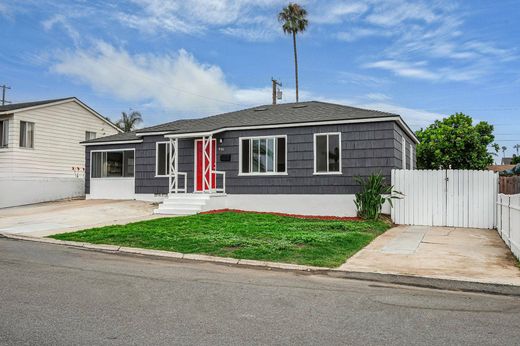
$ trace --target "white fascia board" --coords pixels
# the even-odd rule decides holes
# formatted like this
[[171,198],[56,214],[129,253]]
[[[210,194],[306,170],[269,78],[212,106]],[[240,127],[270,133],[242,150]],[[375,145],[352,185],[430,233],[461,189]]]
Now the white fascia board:
[[101,142],[83,143],[79,143],[85,146],[104,145],[123,144],[141,143],[144,141],[142,140],[130,140],[126,141],[113,141]]
[[208,132],[183,133],[181,134],[165,134],[165,137],[170,138],[186,138],[206,136],[213,135],[218,133],[227,131],[244,130],[264,129],[297,127],[310,126],[331,125],[355,123],[364,123],[388,121],[393,121],[397,122],[408,135],[417,143],[420,143],[415,135],[404,122],[400,116],[395,116],[391,117],[369,118],[363,119],[343,120],[321,121],[297,123],[290,123],[271,125],[260,125],[236,127],[227,127]]

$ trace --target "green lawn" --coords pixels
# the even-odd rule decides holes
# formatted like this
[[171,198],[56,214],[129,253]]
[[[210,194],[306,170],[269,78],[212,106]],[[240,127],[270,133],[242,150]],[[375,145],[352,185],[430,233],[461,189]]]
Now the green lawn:
[[55,235],[51,238],[102,244],[111,244],[123,246],[212,255],[246,259],[274,261],[328,267],[337,267],[391,226],[382,221],[340,221],[305,219],[267,214],[226,212],[214,214],[203,214],[181,217],[163,218],[122,225],[117,225]]

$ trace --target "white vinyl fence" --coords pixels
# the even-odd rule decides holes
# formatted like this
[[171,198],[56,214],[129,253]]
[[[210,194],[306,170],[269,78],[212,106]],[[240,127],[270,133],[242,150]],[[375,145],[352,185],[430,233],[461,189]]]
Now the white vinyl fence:
[[491,171],[457,170],[392,170],[392,184],[395,190],[403,194],[402,199],[393,199],[392,220],[397,224],[460,227],[485,228],[491,229],[495,227],[495,204],[498,192],[498,174]]
[[508,245],[515,256],[520,260],[520,194],[512,195],[499,194],[497,200],[497,229],[506,244]]

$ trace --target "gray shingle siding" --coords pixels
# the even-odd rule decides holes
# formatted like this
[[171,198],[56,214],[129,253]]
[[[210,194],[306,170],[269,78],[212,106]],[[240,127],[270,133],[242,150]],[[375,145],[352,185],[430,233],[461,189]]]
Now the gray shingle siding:
[[[227,131],[214,136],[217,141],[217,170],[226,172],[226,192],[230,194],[352,194],[359,190],[354,180],[354,176],[367,176],[374,172],[381,171],[389,182],[391,168],[401,168],[401,137],[404,133],[397,123],[391,121],[379,122],[269,129]],[[287,175],[263,176],[239,176],[239,137],[265,136],[269,135],[287,135]],[[165,140],[164,136],[143,136],[143,143],[133,144],[87,146],[86,167],[89,173],[90,150],[103,149],[136,148],[135,184],[135,192],[141,194],[164,194],[168,192],[168,178],[155,178],[156,142]],[[325,133],[327,132],[341,132],[342,162],[342,175],[314,175],[314,133]],[[194,139],[179,139],[179,171],[188,173],[188,192],[194,191]],[[221,154],[230,154],[232,160],[225,162],[221,161]],[[89,194],[90,180],[86,178],[86,190]],[[412,143],[411,139],[405,134],[407,143]]]

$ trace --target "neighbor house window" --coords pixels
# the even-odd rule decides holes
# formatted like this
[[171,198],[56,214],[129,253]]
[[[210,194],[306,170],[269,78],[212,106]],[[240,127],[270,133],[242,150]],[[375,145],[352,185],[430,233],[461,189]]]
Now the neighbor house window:
[[30,122],[21,121],[20,124],[20,137],[19,146],[25,148],[34,148],[34,123]]
[[0,148],[3,148],[8,147],[9,137],[9,121],[7,120],[4,120],[0,121]]
[[339,133],[328,133],[326,134],[315,134],[314,139],[314,145],[315,163],[314,161],[315,174],[334,174],[341,173],[341,139]]
[[270,137],[258,137],[240,138],[240,174],[285,174],[287,169],[286,146],[286,136],[274,136]]
[[156,176],[168,176],[169,174],[170,156],[169,151],[170,153],[170,147],[169,142],[158,142],[156,145]]
[[413,145],[414,144],[410,143],[410,165],[409,167],[412,171],[413,169],[413,157],[414,153],[413,150]]
[[85,139],[86,141],[91,140],[96,138],[96,132],[86,131],[85,134]]
[[129,177],[134,177],[134,150],[122,150],[120,151],[100,151],[92,152],[91,173],[92,178],[106,178]]

